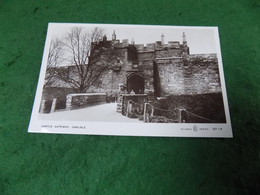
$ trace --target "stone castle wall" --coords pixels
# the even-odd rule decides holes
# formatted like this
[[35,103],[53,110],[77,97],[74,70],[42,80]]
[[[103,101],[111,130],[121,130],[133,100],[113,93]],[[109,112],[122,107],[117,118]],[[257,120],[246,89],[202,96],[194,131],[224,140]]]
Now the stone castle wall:
[[185,93],[184,84],[183,63],[182,59],[174,59],[170,60],[157,60],[158,69],[162,96],[169,94],[183,94]]
[[118,50],[118,58],[114,63],[115,68],[112,68],[112,69],[108,71],[103,73],[99,79],[97,86],[93,86],[88,89],[87,92],[90,93],[98,92],[98,93],[102,92],[103,93],[108,92],[112,92],[118,90],[119,86],[119,84],[123,84],[126,83],[126,78],[125,74],[121,74],[127,72],[128,68],[129,70],[131,66],[131,63],[129,63],[129,59],[132,59],[134,55],[132,53],[130,57],[129,55],[128,48],[122,48]]
[[[164,45],[160,42],[154,44],[140,45],[129,44],[126,40],[123,43],[110,41],[105,42],[106,48],[113,45],[117,50],[117,58],[113,63],[113,67],[108,71],[103,73],[97,82],[86,91],[88,93],[113,93],[118,91],[120,84],[127,86],[127,78],[134,74],[141,75],[144,79],[144,93],[155,93],[156,96],[188,94],[200,94],[221,92],[220,80],[219,76],[218,63],[216,54],[189,55],[189,48],[186,44],[181,44],[178,42],[170,42]],[[44,91],[44,96],[48,96],[47,91]],[[136,63],[137,68],[133,67]],[[72,70],[69,74],[73,74]],[[61,88],[63,86],[55,86]],[[100,48],[97,44],[98,50]],[[64,85],[63,88],[68,87]],[[54,92],[50,94],[56,94]]]
[[201,55],[194,55],[184,59],[159,60],[157,60],[160,78],[162,95],[172,94],[176,95],[187,94],[197,94],[214,93],[221,92],[220,78],[219,75],[218,63],[216,55],[207,55],[209,56]]
[[195,56],[190,56],[185,63],[184,73],[185,77],[185,93],[188,94],[199,94],[212,93],[221,92],[220,76],[219,74],[218,61],[216,55],[208,55],[210,56],[202,55],[193,55]]
[[171,57],[181,57],[182,51],[179,49],[171,49],[167,50],[159,50],[155,52],[156,56],[156,58],[160,58]]
[[143,72],[144,76],[145,84],[144,89],[145,87],[145,93],[149,93],[154,92],[155,88],[154,90],[154,61],[152,60],[145,60],[141,61],[139,65],[142,67]]

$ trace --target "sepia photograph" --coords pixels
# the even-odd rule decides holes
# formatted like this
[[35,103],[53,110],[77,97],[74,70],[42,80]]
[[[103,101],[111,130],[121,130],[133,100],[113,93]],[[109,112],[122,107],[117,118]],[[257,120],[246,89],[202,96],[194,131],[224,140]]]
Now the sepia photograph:
[[118,135],[166,136],[215,137],[232,137],[232,133],[221,57],[220,46],[217,27],[192,27],[170,26],[94,24],[80,24],[50,23],[48,29],[38,86],[30,124],[29,132],[35,132]]

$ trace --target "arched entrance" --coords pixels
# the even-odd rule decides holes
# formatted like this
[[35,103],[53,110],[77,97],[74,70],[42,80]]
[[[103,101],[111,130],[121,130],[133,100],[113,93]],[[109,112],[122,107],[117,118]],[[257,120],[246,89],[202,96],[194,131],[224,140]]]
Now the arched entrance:
[[127,91],[130,92],[133,90],[135,93],[136,94],[143,94],[144,92],[144,78],[143,76],[139,74],[134,73],[130,75],[127,78]]

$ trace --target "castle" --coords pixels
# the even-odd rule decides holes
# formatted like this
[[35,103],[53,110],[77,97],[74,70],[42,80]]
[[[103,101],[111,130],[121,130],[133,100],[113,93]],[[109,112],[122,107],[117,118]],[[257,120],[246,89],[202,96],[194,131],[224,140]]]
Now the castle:
[[[186,38],[185,33],[182,34],[182,44],[178,41],[172,41],[165,43],[163,33],[161,36],[161,40],[154,43],[149,43],[145,45],[141,44],[137,44],[132,40],[129,44],[129,40],[117,40],[116,35],[114,30],[111,41],[107,39],[106,34],[101,41],[92,43],[92,50],[89,59],[90,63],[95,52],[103,48],[105,49],[114,48],[116,52],[116,58],[111,63],[111,67],[105,72],[100,75],[97,81],[92,86],[87,89],[86,93],[103,93],[112,94],[118,91],[119,86],[125,86],[127,93],[146,94],[151,97],[161,97],[171,95],[182,95],[205,94],[221,92],[221,88],[218,64],[217,56],[215,53],[211,54],[190,54],[189,47]],[[56,98],[64,100],[68,94],[75,93],[69,85],[63,82],[59,81],[44,89],[42,99],[49,100]],[[73,66],[70,66],[71,74],[73,74]]]
[[113,47],[117,49],[118,55],[117,60],[114,62],[112,70],[104,74],[100,77],[98,87],[94,86],[89,89],[89,92],[108,92],[118,89],[118,85],[125,85],[128,93],[133,92],[136,94],[149,94],[158,97],[168,95],[199,94],[221,92],[220,80],[219,76],[218,63],[216,54],[201,54],[191,55],[189,49],[185,34],[182,35],[182,44],[178,41],[172,41],[165,43],[163,33],[161,36],[161,41],[157,41],[154,43],[149,43],[145,45],[141,44],[135,44],[133,39],[130,44],[128,39],[120,41],[116,39],[116,35],[114,30],[111,41],[107,39],[106,35],[98,42],[93,43],[93,52],[101,47]]

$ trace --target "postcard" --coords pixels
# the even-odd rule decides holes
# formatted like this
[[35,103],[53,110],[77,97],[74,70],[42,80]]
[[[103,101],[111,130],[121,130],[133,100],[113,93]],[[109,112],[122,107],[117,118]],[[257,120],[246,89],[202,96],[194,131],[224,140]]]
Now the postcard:
[[157,25],[134,25],[98,24],[49,23],[37,89],[30,122],[28,132],[37,133],[77,134],[100,135],[135,136],[184,137],[232,137],[232,131],[226,91],[218,30],[218,27],[161,26]]

